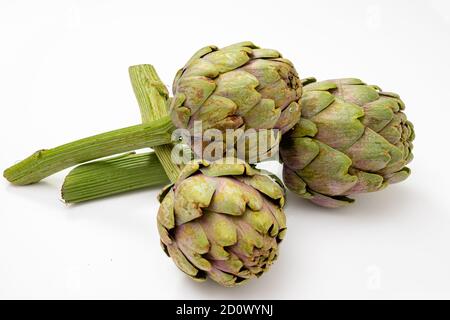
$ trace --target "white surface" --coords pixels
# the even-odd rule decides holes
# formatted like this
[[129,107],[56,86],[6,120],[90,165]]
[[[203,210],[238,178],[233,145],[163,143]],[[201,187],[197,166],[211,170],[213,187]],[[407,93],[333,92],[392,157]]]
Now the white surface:
[[[450,298],[450,244],[449,145],[450,1],[250,1],[184,1],[3,1],[0,5],[0,123],[1,143],[0,166],[1,170],[36,150],[104,131],[138,123],[140,119],[137,105],[128,80],[127,67],[132,64],[153,63],[166,83],[170,84],[175,73],[198,48],[208,44],[223,46],[243,40],[251,40],[262,46],[276,48],[295,63],[302,76],[315,76],[320,79],[354,76],[400,94],[407,105],[407,113],[417,130],[411,178],[380,193],[359,196],[355,205],[339,210],[325,210],[289,195],[287,210],[289,231],[281,249],[280,258],[269,273],[243,287],[227,290],[212,283],[198,284],[185,277],[161,251],[154,221],[157,208],[156,190],[142,191],[80,205],[66,206],[57,200],[64,173],[57,174],[36,185],[25,187],[14,187],[3,180],[0,184],[0,298],[226,298],[241,299],[264,298]],[[277,173],[282,172],[277,162],[265,166]]]

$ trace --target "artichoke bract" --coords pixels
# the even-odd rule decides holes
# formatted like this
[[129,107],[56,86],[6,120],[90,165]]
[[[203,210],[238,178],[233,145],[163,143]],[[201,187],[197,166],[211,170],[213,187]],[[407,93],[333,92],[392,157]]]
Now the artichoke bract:
[[217,129],[224,133],[226,129],[278,129],[281,134],[292,128],[299,119],[301,111],[299,102],[302,92],[302,86],[297,73],[292,63],[288,60],[283,58],[278,51],[270,49],[262,49],[249,42],[243,42],[219,49],[214,46],[208,46],[199,50],[176,75],[173,85],[173,95],[170,110],[172,121],[177,128],[192,129],[196,121],[201,121],[203,131],[209,129]]
[[339,207],[355,201],[347,196],[354,194],[381,190],[389,184],[402,181],[409,176],[411,170],[405,166],[414,158],[411,152],[414,135],[413,125],[407,119],[403,112],[405,105],[397,94],[382,91],[379,87],[366,84],[358,79],[342,79],[317,82],[312,77],[304,81],[304,93],[301,100],[302,108],[302,117],[292,131],[284,136],[280,145],[280,152],[283,165],[283,178],[287,187],[302,197],[306,198],[319,205],[327,207]]
[[284,199],[284,189],[281,183],[265,172],[257,170],[245,163],[235,159],[224,159],[215,162],[195,161],[187,164],[183,169],[177,181],[163,190],[159,197],[161,204],[157,217],[157,223],[163,249],[181,270],[195,280],[203,281],[208,277],[220,284],[228,287],[238,285],[263,274],[276,259],[278,255],[278,246],[286,231],[286,219],[283,211]]

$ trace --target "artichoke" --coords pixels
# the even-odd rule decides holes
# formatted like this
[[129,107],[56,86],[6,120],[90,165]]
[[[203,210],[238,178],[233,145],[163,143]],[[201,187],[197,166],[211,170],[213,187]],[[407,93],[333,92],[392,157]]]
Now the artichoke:
[[278,245],[285,235],[286,227],[286,219],[282,208],[284,204],[284,190],[282,184],[269,175],[235,159],[223,159],[215,162],[197,161],[189,163],[184,167],[178,179],[174,184],[164,188],[159,197],[161,204],[157,217],[157,223],[163,249],[179,268],[194,280],[204,280],[208,277],[224,286],[235,286],[263,274],[278,256]]
[[281,159],[283,163],[283,176],[286,186],[295,193],[319,205],[327,207],[338,207],[355,201],[347,196],[354,194],[381,190],[389,184],[399,182],[407,178],[411,170],[405,166],[414,158],[411,153],[414,136],[413,125],[407,119],[403,112],[405,105],[397,94],[382,91],[379,87],[366,84],[358,79],[343,79],[318,82],[312,78],[304,81],[304,93],[301,100],[302,110],[302,117],[293,130],[283,136],[280,146]]
[[[219,49],[214,46],[208,46],[199,50],[176,75],[173,85],[173,91],[174,97],[171,102],[170,111],[172,121],[177,128],[190,129],[192,136],[194,123],[201,120],[203,132],[208,129],[217,129],[224,134],[227,129],[233,129],[242,133],[237,135],[237,139],[242,136],[243,129],[277,129],[282,133],[286,132],[298,122],[301,110],[299,102],[302,92],[302,86],[295,68],[289,60],[283,58],[278,51],[270,49],[262,49],[249,42],[243,42]],[[203,145],[209,142],[201,136]],[[268,149],[275,145],[269,143]],[[259,150],[261,154],[268,150]],[[227,143],[224,138],[221,143]],[[235,146],[233,141],[230,146]],[[199,139],[198,135],[193,139]],[[228,149],[229,145],[224,146]]]

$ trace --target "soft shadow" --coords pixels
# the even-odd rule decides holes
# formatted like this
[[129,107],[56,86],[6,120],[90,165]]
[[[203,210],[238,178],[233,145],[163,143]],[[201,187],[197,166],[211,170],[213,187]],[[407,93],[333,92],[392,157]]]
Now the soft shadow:
[[[238,300],[261,299],[275,299],[280,297],[280,292],[290,284],[284,283],[287,279],[281,269],[278,260],[268,272],[267,272],[258,279],[253,279],[242,285],[235,287],[224,287],[209,279],[204,282],[196,282],[184,276],[180,282],[179,287],[183,289],[184,292],[190,292],[195,297],[199,299],[234,299]],[[192,299],[192,297],[186,296],[182,299]]]
[[[424,194],[415,189],[405,184],[403,185],[392,185],[381,191],[371,193],[359,194],[352,196],[356,201],[352,204],[339,208],[326,208],[318,206],[309,201],[302,198],[290,191],[287,191],[287,203],[285,210],[288,216],[297,214],[302,215],[330,215],[337,216],[344,215],[347,217],[353,215],[382,219],[391,217],[397,214],[401,214],[413,199],[423,198]],[[425,198],[420,201],[426,201]]]
[[59,187],[57,179],[49,179],[33,184],[21,186],[12,184],[5,180],[5,191],[9,193],[15,197],[19,197],[39,204],[45,206],[53,206],[56,200],[60,199]]
[[160,188],[156,187],[131,191],[124,193],[110,196],[80,203],[68,204],[63,212],[65,213],[68,220],[75,222],[89,223],[116,229],[122,233],[127,233],[140,237],[144,241],[150,241],[150,238],[157,234],[156,219],[156,215],[159,207],[159,203],[156,198]]

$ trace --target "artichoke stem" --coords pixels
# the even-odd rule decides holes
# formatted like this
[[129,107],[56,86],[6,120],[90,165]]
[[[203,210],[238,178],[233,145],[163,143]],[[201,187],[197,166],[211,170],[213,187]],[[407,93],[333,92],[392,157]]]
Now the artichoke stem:
[[171,132],[175,129],[169,117],[165,116],[155,121],[103,133],[75,141],[47,150],[40,150],[25,159],[5,170],[3,174],[6,179],[12,183],[18,185],[25,185],[35,183],[48,176],[77,164],[96,159],[143,148],[167,144],[171,142]]
[[[169,95],[166,88],[160,79],[152,65],[145,64],[143,65],[137,65],[129,67],[129,73],[132,86],[140,108],[142,121],[144,124],[167,116],[168,112],[166,103]],[[167,175],[172,182],[176,181],[181,170],[171,159],[171,153],[172,145],[170,144],[156,146],[153,148]]]
[[154,152],[149,152],[138,154],[133,152],[111,158],[90,162],[79,166],[71,170],[65,179],[61,191],[62,199],[67,203],[76,203],[104,197],[133,190],[157,186],[169,183],[169,179],[165,173],[163,168]]

